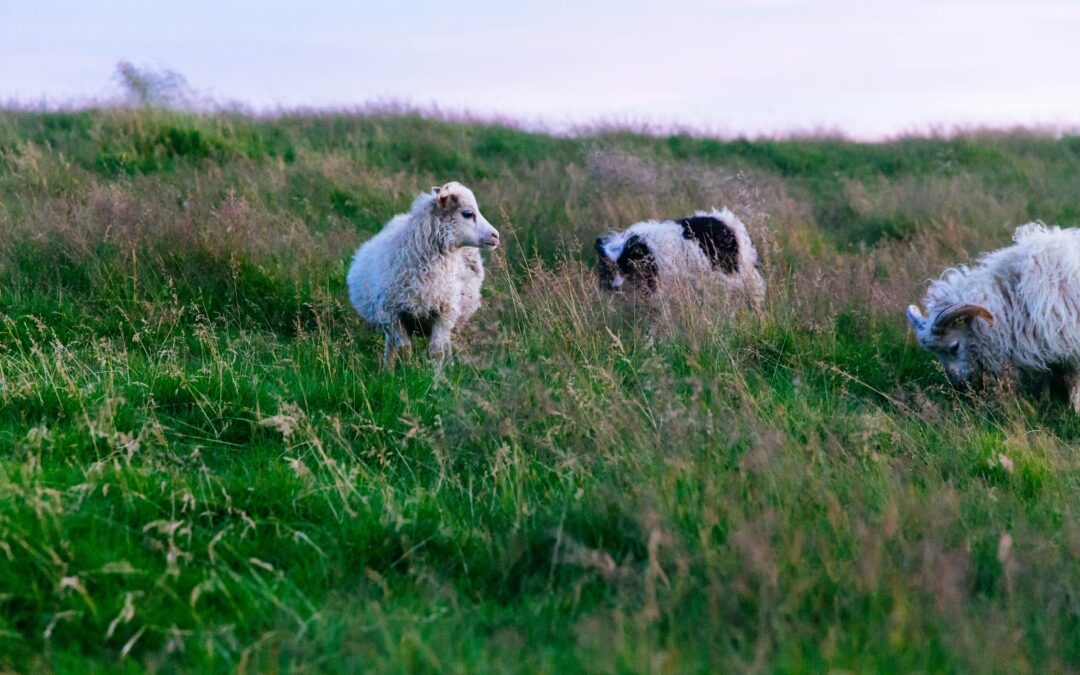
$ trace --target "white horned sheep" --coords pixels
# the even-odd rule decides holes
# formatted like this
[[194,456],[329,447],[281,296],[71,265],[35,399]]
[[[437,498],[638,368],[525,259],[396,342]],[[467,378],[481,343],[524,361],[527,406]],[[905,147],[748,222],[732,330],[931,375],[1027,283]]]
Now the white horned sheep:
[[385,334],[384,365],[393,364],[399,350],[411,351],[410,333],[430,334],[428,350],[432,358],[441,359],[450,354],[452,332],[472,316],[480,305],[484,270],[479,248],[495,248],[499,242],[499,233],[480,213],[473,192],[457,182],[450,182],[416,198],[409,213],[396,216],[376,235],[358,248],[348,273],[347,282],[351,302],[365,320],[383,330]]
[[1049,227],[1041,223],[1032,223],[1016,228],[1013,245],[982,255],[976,266],[950,269],[930,284],[924,302],[926,317],[915,304],[908,307],[907,316],[919,344],[933,353],[942,364],[951,383],[963,388],[979,380],[985,372],[993,376],[1015,374],[1050,383],[1063,381],[1068,387],[1071,406],[1080,413],[1080,230]]
[[728,293],[741,293],[755,307],[760,307],[764,300],[766,286],[757,252],[743,223],[727,208],[721,211],[701,212],[679,220],[647,221],[637,223],[622,231],[599,237],[595,243],[601,287],[610,290],[628,289],[649,295],[660,292],[666,287],[685,284],[699,285],[703,282],[714,282]]

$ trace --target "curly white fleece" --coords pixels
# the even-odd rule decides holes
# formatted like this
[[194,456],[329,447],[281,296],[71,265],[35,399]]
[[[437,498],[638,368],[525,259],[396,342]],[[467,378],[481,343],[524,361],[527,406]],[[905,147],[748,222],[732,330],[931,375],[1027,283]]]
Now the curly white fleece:
[[480,306],[484,269],[480,251],[475,247],[461,244],[454,217],[463,210],[472,209],[475,213],[476,229],[486,228],[497,237],[495,231],[479,213],[471,192],[456,183],[452,183],[442,189],[452,189],[459,207],[453,213],[440,210],[436,194],[422,194],[416,198],[409,213],[396,216],[377,234],[361,246],[356,253],[347,276],[350,300],[362,317],[383,330],[387,336],[386,360],[392,360],[398,347],[409,348],[409,342],[400,323],[403,314],[434,323],[429,351],[434,355],[443,356],[449,351],[450,332],[473,315]]
[[928,316],[933,317],[950,305],[961,303],[981,305],[993,315],[995,322],[975,321],[970,325],[975,344],[974,356],[982,367],[994,374],[1001,374],[1012,367],[1036,371],[1046,371],[1052,366],[1062,366],[1074,370],[1080,367],[1080,230],[1049,227],[1041,223],[1031,223],[1016,228],[1013,245],[982,255],[975,267],[962,266],[948,270],[930,285],[924,302]]

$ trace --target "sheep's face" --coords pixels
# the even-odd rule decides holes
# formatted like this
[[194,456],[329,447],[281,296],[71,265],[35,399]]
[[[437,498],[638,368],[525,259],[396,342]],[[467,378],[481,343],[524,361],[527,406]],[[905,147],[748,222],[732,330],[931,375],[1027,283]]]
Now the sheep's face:
[[966,388],[975,380],[979,370],[977,362],[973,357],[971,345],[971,334],[970,325],[965,325],[947,329],[944,334],[923,346],[933,353],[942,365],[951,384],[957,388]]
[[613,254],[606,248],[607,238],[601,237],[595,241],[595,248],[598,258],[598,264],[597,269],[599,282],[601,290],[617,290],[622,287],[624,280],[620,272],[616,261],[618,254]]
[[992,325],[993,317],[986,309],[976,305],[949,305],[937,313],[933,321],[923,316],[917,306],[911,304],[907,311],[907,317],[915,331],[916,338],[920,345],[934,354],[942,365],[951,384],[958,388],[965,388],[975,383],[981,377],[982,371],[977,355],[977,339],[973,331],[973,321],[981,319]]
[[649,292],[656,290],[657,280],[657,266],[652,250],[635,234],[626,239],[617,234],[598,238],[594,244],[598,255],[598,273],[601,290]]
[[480,212],[473,194],[469,189],[456,182],[450,182],[441,187],[433,187],[440,217],[450,225],[454,247],[468,246],[472,247],[493,248],[498,246],[500,239],[499,233],[483,216]]

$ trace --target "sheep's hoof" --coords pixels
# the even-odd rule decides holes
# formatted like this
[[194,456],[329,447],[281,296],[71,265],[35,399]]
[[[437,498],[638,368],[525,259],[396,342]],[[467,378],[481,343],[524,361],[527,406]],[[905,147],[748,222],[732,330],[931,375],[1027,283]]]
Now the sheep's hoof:
[[450,345],[437,345],[433,344],[429,349],[429,355],[431,359],[439,363],[445,362],[449,360],[452,354]]

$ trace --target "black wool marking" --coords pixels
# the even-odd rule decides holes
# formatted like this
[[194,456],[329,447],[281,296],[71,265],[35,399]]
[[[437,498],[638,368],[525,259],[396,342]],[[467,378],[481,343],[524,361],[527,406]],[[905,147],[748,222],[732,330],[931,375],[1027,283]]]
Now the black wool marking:
[[675,221],[683,227],[683,237],[688,240],[694,240],[710,260],[714,268],[719,267],[724,273],[731,274],[737,272],[739,267],[739,246],[738,241],[733,230],[719,219],[709,216],[692,216]]
[[605,237],[601,236],[596,239],[594,243],[594,249],[602,259],[607,257],[606,252],[604,246],[606,241]]
[[594,246],[598,256],[598,263],[597,268],[599,279],[601,289],[610,289],[612,283],[615,277],[617,267],[616,262],[609,258],[604,248],[605,238],[600,237],[596,239]]
[[626,242],[616,263],[621,274],[628,280],[642,288],[646,288],[651,291],[655,291],[657,284],[657,267],[654,255],[648,245],[636,235],[632,235]]

